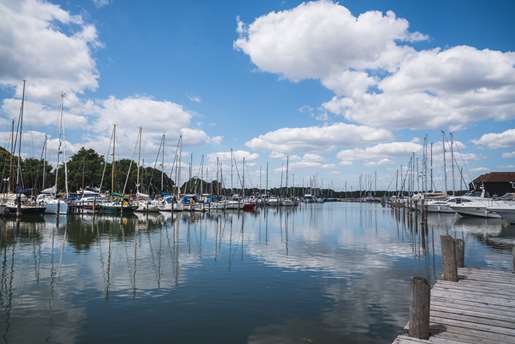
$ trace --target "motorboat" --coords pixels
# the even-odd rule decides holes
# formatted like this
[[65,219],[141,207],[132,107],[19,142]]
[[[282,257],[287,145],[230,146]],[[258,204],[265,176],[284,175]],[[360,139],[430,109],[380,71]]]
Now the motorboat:
[[461,199],[454,204],[449,204],[450,208],[460,215],[465,217],[469,216],[473,217],[490,218],[501,218],[501,216],[494,211],[488,209],[492,206],[494,201],[486,199],[478,200]]

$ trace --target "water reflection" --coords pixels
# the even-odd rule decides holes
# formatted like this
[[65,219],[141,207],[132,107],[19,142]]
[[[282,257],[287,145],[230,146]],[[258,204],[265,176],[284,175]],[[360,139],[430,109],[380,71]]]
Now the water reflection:
[[425,224],[417,213],[367,204],[311,204],[291,209],[264,209],[254,213],[194,213],[139,215],[130,217],[72,216],[58,220],[54,217],[22,221],[0,220],[1,274],[0,278],[1,330],[3,342],[89,342],[93,341],[134,342],[149,339],[140,334],[141,326],[159,341],[202,342],[209,340],[228,342],[299,342],[303,341],[373,343],[389,342],[406,321],[408,295],[407,282],[415,273],[433,279],[441,272],[439,235],[447,233],[466,240],[466,264],[511,269],[510,250],[515,231],[498,220],[465,219],[449,215],[429,215]]

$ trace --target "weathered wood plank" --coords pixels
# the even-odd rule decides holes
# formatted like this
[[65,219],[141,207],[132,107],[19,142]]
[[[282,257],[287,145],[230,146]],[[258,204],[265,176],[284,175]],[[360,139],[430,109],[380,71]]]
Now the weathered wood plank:
[[[430,327],[431,335],[427,341],[412,338],[405,335],[398,337],[394,343],[403,344],[421,344],[425,343],[444,344],[495,344],[500,343],[515,344],[515,274],[509,271],[503,271],[483,269],[458,268],[459,282],[448,281],[453,278],[451,268],[448,272],[447,281],[443,280],[437,281],[431,290],[430,319]],[[450,240],[446,251],[452,251]],[[448,253],[452,258],[452,252]]]

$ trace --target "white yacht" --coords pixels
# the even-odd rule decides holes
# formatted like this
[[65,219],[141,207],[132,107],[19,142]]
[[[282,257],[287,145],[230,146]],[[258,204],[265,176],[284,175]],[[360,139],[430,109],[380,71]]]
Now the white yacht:
[[50,188],[43,190],[40,195],[38,195],[36,199],[36,203],[46,205],[45,214],[55,214],[64,215],[68,214],[68,204],[63,200],[56,197],[56,190],[55,186]]

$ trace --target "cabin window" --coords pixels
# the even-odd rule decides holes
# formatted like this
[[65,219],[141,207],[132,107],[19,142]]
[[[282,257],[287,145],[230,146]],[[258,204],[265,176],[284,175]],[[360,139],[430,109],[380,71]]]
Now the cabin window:
[[514,188],[515,190],[515,181],[511,181],[510,183],[513,190]]

